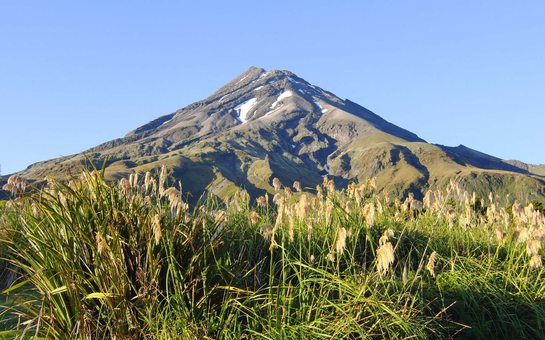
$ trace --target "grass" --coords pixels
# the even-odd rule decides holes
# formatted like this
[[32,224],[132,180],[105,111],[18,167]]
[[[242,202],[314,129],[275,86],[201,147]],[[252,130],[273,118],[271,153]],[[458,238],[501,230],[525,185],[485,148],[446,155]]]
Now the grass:
[[1,302],[0,337],[76,338],[215,338],[223,339],[334,338],[543,338],[545,311],[544,271],[540,265],[542,249],[528,248],[532,240],[542,243],[545,233],[544,216],[530,207],[502,209],[495,198],[477,206],[460,185],[452,182],[446,192],[435,191],[422,203],[410,197],[402,202],[374,192],[372,181],[340,191],[326,181],[314,191],[301,193],[281,188],[265,205],[251,202],[248,194],[238,191],[223,203],[211,197],[190,207],[184,201],[186,194],[166,184],[165,176],[140,175],[116,182],[105,182],[103,172],[86,172],[68,183],[52,181],[43,190],[17,198],[0,207]]

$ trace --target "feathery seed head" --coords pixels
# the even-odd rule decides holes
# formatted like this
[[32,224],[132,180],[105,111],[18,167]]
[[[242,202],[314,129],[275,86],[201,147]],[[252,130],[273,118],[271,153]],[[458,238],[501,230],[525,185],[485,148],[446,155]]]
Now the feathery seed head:
[[500,245],[503,245],[505,242],[506,237],[506,233],[503,228],[502,226],[497,226],[495,230],[496,236],[497,239]]
[[167,169],[165,165],[162,165],[161,168],[159,179],[158,187],[159,191],[159,193],[162,197],[165,187],[166,180],[167,174]]
[[162,232],[160,220],[160,216],[159,215],[155,215],[152,219],[152,227],[153,235],[155,240],[155,244],[158,245],[162,236]]
[[139,175],[136,171],[129,176],[129,182],[131,186],[131,188],[136,188],[138,184],[139,179]]
[[151,175],[150,171],[148,171],[145,173],[144,182],[144,188],[146,192],[148,191],[150,183]]
[[300,197],[300,199],[297,205],[297,215],[301,220],[305,219],[309,209],[308,205],[307,196],[304,194],[303,193]]
[[530,260],[530,267],[533,268],[537,269],[542,267],[542,257],[539,255],[533,255]]
[[282,206],[280,206],[278,210],[278,211],[275,222],[275,227],[274,225],[275,230],[279,228],[282,225],[284,216],[284,210]]
[[343,253],[346,246],[347,230],[343,227],[342,227],[337,230],[336,240],[335,241],[334,247],[337,254],[341,254]]
[[526,241],[526,251],[528,256],[530,256],[537,255],[539,251],[541,248],[541,242],[537,240],[533,239]]
[[353,209],[353,205],[352,201],[346,201],[345,207],[344,207],[347,214],[350,215],[352,213]]
[[357,187],[355,183],[350,183],[347,187],[346,192],[347,190],[348,195],[350,198],[354,198],[355,196],[356,190],[357,192]]
[[285,187],[284,190],[286,198],[290,198],[294,195],[293,194],[290,188],[289,187]]
[[288,230],[288,237],[290,242],[293,242],[294,240],[295,218],[291,213],[289,217]]
[[395,233],[394,232],[391,228],[389,228],[385,230],[379,240],[379,245],[381,246],[388,242],[390,238],[394,236]]
[[313,225],[314,221],[312,219],[308,219],[307,222],[307,240],[310,241],[312,237],[313,229]]
[[423,207],[422,202],[414,199],[410,201],[409,209],[412,211],[421,211]]
[[383,236],[385,236],[389,238],[393,237],[395,235],[395,231],[393,229],[389,228],[387,229],[383,232]]
[[25,180],[21,177],[17,175],[11,175],[8,179],[6,184],[2,187],[2,189],[8,191],[14,195],[23,194],[26,189],[26,184],[27,186],[26,180]]
[[131,190],[131,188],[130,181],[125,178],[122,178],[119,183],[119,186],[122,191],[124,195],[128,196],[130,194]]
[[368,180],[368,184],[369,188],[373,189],[371,190],[376,190],[377,186],[376,179],[376,177],[373,177]]
[[515,231],[514,235],[517,241],[518,242],[523,243],[527,241],[530,237],[530,234],[527,228],[523,227],[517,227],[517,228]]
[[362,212],[364,216],[367,226],[373,226],[375,222],[375,205],[371,202],[365,205]]
[[327,185],[328,191],[328,195],[330,195],[334,194],[335,190],[335,187],[333,179],[329,179],[331,180],[328,180],[327,184],[329,185]]
[[277,191],[281,189],[282,185],[282,184],[278,178],[276,177],[274,178],[273,179],[272,184],[275,190]]
[[426,209],[431,210],[432,207],[435,201],[434,193],[432,190],[428,190],[425,195],[423,199],[423,204]]
[[538,228],[534,230],[533,230],[532,234],[531,234],[533,238],[539,241],[539,242],[543,242],[545,239],[545,229],[543,228]]
[[260,220],[260,216],[257,212],[253,211],[250,214],[250,220],[252,224],[256,224]]
[[389,241],[380,246],[376,251],[376,260],[377,270],[380,275],[384,275],[388,273],[395,259],[394,254],[394,250],[392,245]]
[[322,201],[323,199],[323,192],[322,188],[318,185],[316,187],[316,197],[318,201]]
[[271,240],[272,236],[275,231],[273,226],[269,224],[267,225],[263,225],[261,228],[261,232],[265,239],[269,241]]
[[265,196],[259,196],[256,200],[258,206],[261,207],[266,207],[266,200]]
[[273,197],[273,202],[277,205],[279,206],[284,204],[284,200],[282,196],[278,193],[276,193]]
[[110,251],[109,247],[105,238],[101,232],[98,232],[95,237],[96,244],[98,253],[104,256],[105,255],[110,252]]
[[435,277],[436,275],[435,270],[435,266],[438,256],[437,252],[435,251],[433,251],[429,258],[426,268],[429,272],[432,277]]
[[382,235],[379,239],[379,245],[381,246],[385,244],[387,241],[388,243],[389,238],[385,235]]
[[357,205],[360,205],[362,198],[363,197],[361,191],[358,189],[357,188],[354,192],[354,197],[356,201]]

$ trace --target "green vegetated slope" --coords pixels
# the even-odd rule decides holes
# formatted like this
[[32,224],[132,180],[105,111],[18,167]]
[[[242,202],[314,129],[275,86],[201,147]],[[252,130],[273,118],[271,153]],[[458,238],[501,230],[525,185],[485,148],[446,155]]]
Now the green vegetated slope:
[[[148,173],[114,182],[106,181],[100,172],[85,172],[69,183],[50,181],[44,189],[29,196],[15,197],[0,207],[0,289],[3,295],[0,310],[0,336],[10,338],[32,336],[43,338],[148,338],[152,339],[207,338],[221,339],[272,338],[352,339],[357,338],[461,338],[544,339],[545,293],[542,244],[545,237],[545,217],[535,206],[503,205],[507,198],[497,195],[482,199],[466,191],[460,183],[451,181],[444,190],[427,191],[422,202],[409,195],[404,201],[378,193],[374,179],[339,190],[327,179],[313,191],[298,192],[299,185],[275,182],[274,195],[251,200],[247,192],[227,190],[225,203],[210,198],[193,207],[187,205],[178,183],[168,182],[165,168],[158,177]],[[254,165],[256,173],[268,168],[264,160]]]
[[156,171],[165,164],[171,178],[182,181],[195,201],[204,191],[223,198],[237,188],[245,188],[253,198],[267,191],[272,192],[271,181],[274,176],[285,182],[301,181],[303,186],[314,187],[327,175],[340,187],[371,177],[376,177],[379,190],[405,196],[410,192],[421,198],[426,188],[434,188],[449,182],[452,177],[461,181],[481,196],[487,196],[489,192],[511,193],[513,198],[525,202],[545,197],[544,174],[540,167],[512,161],[507,162],[465,147],[446,147],[427,143],[414,134],[392,124],[357,104],[310,84],[289,71],[267,71],[257,68],[251,68],[206,99],[159,118],[129,133],[125,137],[105,143],[80,154],[35,164],[20,174],[29,180],[42,181],[46,175],[64,179],[80,172],[82,162],[92,162],[98,169],[107,159],[106,178],[113,179],[124,177],[134,172]]

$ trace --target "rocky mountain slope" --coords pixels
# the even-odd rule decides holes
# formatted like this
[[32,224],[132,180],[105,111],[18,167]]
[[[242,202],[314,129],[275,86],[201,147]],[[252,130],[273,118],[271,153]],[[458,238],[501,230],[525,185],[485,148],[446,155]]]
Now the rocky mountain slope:
[[271,182],[275,176],[287,185],[298,179],[307,188],[322,182],[322,176],[332,177],[338,186],[376,176],[379,189],[403,195],[410,191],[420,196],[423,188],[441,186],[454,178],[462,182],[467,188],[485,197],[491,191],[523,200],[545,197],[545,173],[519,162],[506,162],[463,146],[449,147],[427,143],[416,135],[393,124],[348,99],[344,100],[329,92],[311,84],[288,71],[269,71],[252,67],[207,98],[167,115],[158,118],[130,132],[124,137],[104,143],[79,154],[34,164],[20,174],[37,182],[47,176],[66,178],[79,172],[82,162],[92,161],[99,168],[107,158],[106,174],[110,178],[120,178],[134,172],[156,171],[162,165],[166,165],[172,179],[181,180],[185,191],[197,197],[205,191],[223,198],[241,186],[254,195],[273,190]]

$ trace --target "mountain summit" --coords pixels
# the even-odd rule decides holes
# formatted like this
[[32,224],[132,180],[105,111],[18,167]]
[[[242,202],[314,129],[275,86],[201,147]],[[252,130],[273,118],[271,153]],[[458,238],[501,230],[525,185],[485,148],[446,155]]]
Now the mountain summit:
[[165,164],[171,177],[182,181],[185,190],[197,197],[205,191],[223,197],[242,187],[254,195],[273,190],[271,183],[275,176],[287,185],[298,179],[306,187],[314,187],[327,175],[340,185],[376,177],[379,188],[403,195],[411,192],[420,197],[423,188],[443,185],[455,178],[483,196],[492,190],[499,193],[514,193],[520,200],[545,196],[545,177],[529,172],[529,167],[520,166],[515,162],[506,162],[463,146],[447,147],[427,143],[416,135],[389,122],[354,102],[344,100],[288,71],[270,70],[251,67],[207,98],[167,115],[158,118],[128,133],[125,137],[110,141],[79,154],[34,164],[20,174],[30,179],[41,180],[47,175],[65,177],[79,172],[80,163],[90,159],[98,167],[107,158],[106,175],[110,178],[119,178],[134,172],[154,171]]

